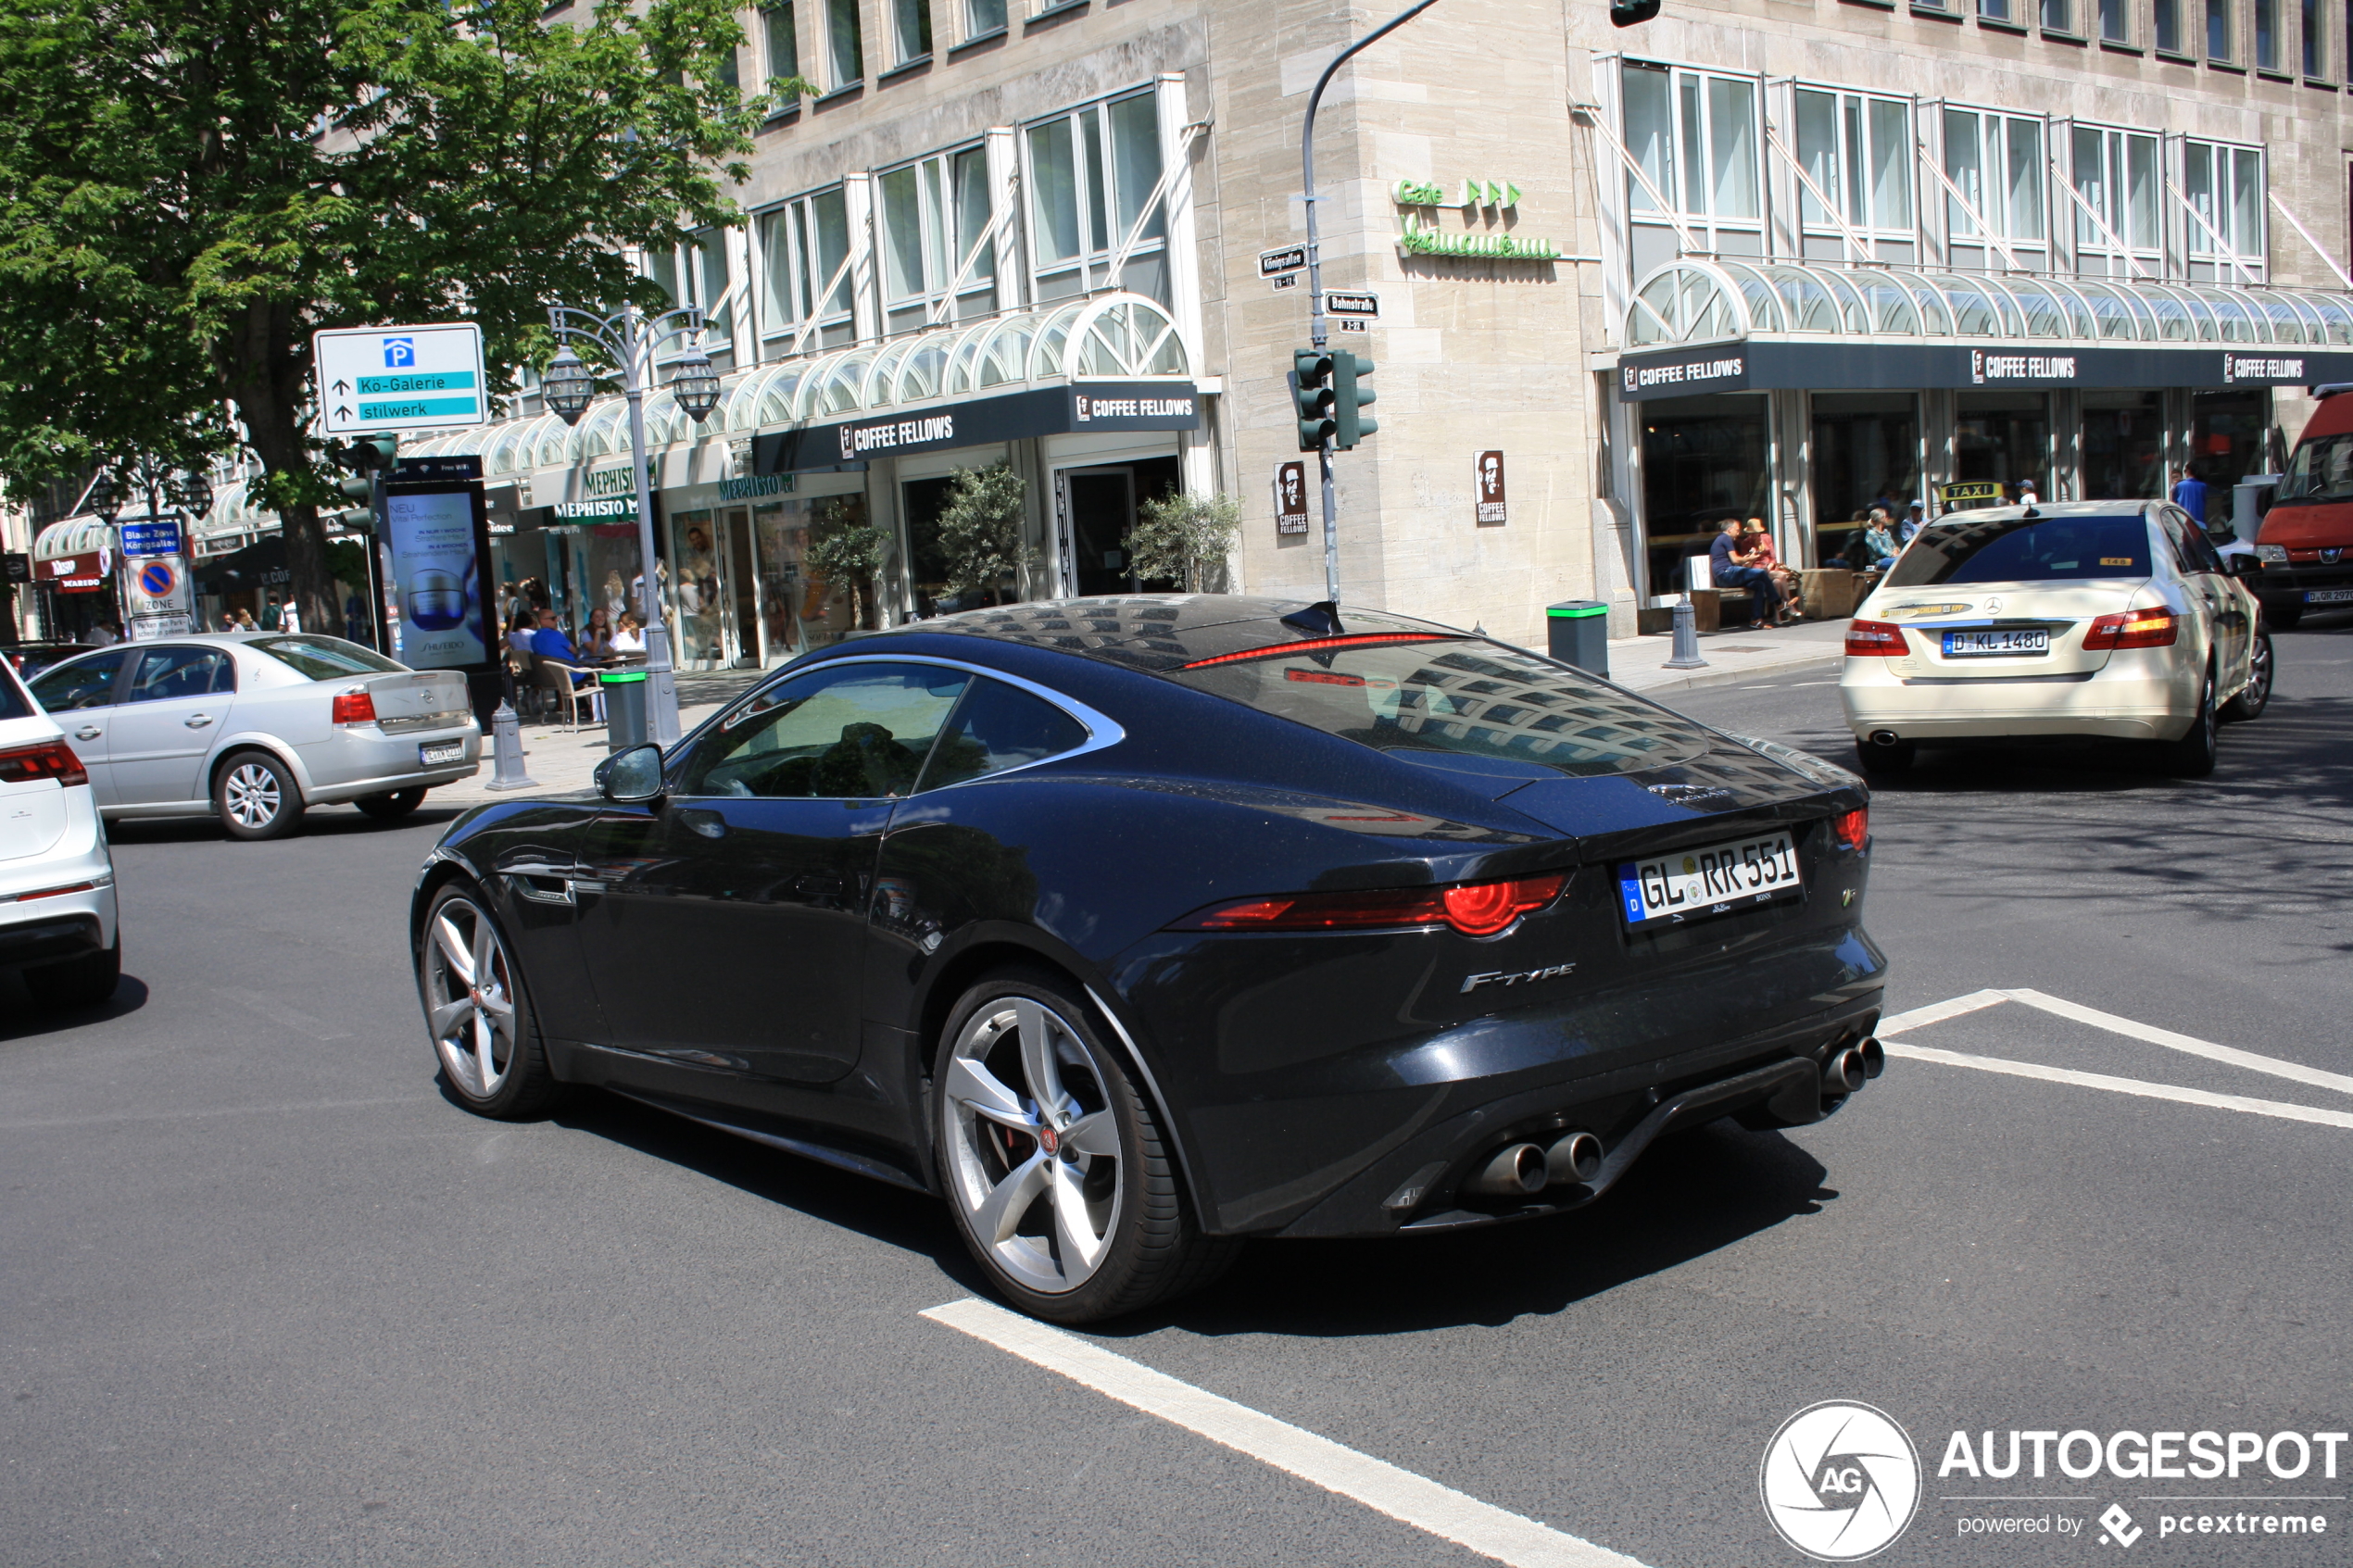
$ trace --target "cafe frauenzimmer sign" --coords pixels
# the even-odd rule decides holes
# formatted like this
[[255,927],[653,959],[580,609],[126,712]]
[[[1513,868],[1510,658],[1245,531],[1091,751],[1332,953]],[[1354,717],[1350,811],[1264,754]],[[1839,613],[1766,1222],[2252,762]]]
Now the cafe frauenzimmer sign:
[[1421,209],[1460,207],[1468,216],[1486,209],[1499,214],[1516,209],[1522,190],[1508,180],[1465,180],[1452,195],[1434,182],[1409,179],[1398,181],[1392,187],[1393,197],[1405,213],[1397,245],[1406,254],[1499,259],[1553,260],[1565,254],[1554,241],[1510,233],[1447,232],[1423,219]]

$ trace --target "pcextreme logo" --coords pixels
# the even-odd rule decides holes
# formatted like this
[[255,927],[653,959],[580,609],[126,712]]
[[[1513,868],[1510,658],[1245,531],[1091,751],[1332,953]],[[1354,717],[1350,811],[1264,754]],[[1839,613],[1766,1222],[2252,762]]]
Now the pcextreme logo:
[[1870,1557],[1894,1542],[1911,1524],[1921,1497],[1921,1466],[1916,1449],[1902,1426],[1874,1406],[1831,1399],[1807,1407],[1786,1420],[1767,1445],[1759,1473],[1760,1496],[1768,1520],[1786,1542],[1805,1555],[1825,1562],[1855,1562]]

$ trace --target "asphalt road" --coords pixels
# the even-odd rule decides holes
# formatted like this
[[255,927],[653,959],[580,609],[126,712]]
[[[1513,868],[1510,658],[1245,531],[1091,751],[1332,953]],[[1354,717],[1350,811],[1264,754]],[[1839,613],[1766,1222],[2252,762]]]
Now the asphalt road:
[[[110,1010],[45,1018],[0,985],[0,1562],[49,1563],[1468,1564],[1484,1559],[917,1315],[977,1289],[943,1212],[929,1202],[594,1096],[544,1123],[506,1126],[470,1118],[438,1093],[402,949],[406,888],[446,814],[387,829],[336,809],[290,842],[231,846],[206,825],[127,827],[117,835],[129,976]],[[1818,1399],[1860,1399],[1887,1411],[1921,1449],[1925,1497],[1883,1563],[2342,1562],[2353,1451],[2295,1480],[1991,1479],[1937,1474],[1953,1431],[2323,1432],[2353,1427],[2351,1094],[2285,1070],[2350,1073],[2353,620],[2281,636],[2280,694],[2265,720],[2228,730],[2212,780],[2174,783],[2098,755],[1939,757],[1878,797],[1870,927],[1896,967],[1893,1009],[2019,988],[2289,1064],[2262,1072],[2009,1000],[1902,1034],[1914,1047],[2334,1112],[2336,1124],[1903,1057],[1838,1118],[1786,1135],[1713,1128],[1669,1141],[1602,1205],[1559,1221],[1411,1243],[1259,1245],[1213,1290],[1089,1339],[1162,1372],[1654,1567],[1798,1563],[1759,1506],[1759,1457],[1784,1419]],[[1679,706],[1730,727],[1843,755],[1833,686],[1819,674],[1683,694]],[[2323,1537],[2160,1535],[2167,1512],[2325,1516]],[[2051,1534],[1962,1537],[1964,1519],[2052,1519]],[[2115,1502],[2133,1515],[2129,1549],[2103,1543],[2095,1515]]]

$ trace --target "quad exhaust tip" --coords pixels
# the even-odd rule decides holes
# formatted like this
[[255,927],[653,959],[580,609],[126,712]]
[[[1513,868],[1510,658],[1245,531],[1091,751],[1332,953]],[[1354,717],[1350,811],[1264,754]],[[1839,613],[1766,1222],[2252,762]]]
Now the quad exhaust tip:
[[1834,1053],[1825,1063],[1823,1070],[1823,1091],[1827,1096],[1843,1097],[1858,1091],[1870,1075],[1863,1051],[1854,1047]]
[[1466,1185],[1470,1192],[1506,1197],[1527,1197],[1541,1192],[1550,1179],[1547,1151],[1534,1143],[1511,1144],[1499,1150]]
[[1555,1140],[1545,1152],[1551,1185],[1590,1184],[1599,1175],[1604,1160],[1604,1147],[1593,1134],[1580,1130]]
[[1875,1079],[1883,1073],[1886,1061],[1884,1047],[1874,1035],[1864,1039],[1856,1048],[1863,1060],[1866,1077]]

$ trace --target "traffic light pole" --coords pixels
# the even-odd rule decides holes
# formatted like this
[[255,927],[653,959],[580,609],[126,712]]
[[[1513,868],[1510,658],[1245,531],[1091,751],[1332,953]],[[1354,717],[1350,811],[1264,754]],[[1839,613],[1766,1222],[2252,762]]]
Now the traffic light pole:
[[[1353,56],[1429,7],[1436,0],[1420,0],[1340,52],[1325,69],[1311,93],[1302,128],[1302,178],[1311,307],[1311,342],[1319,354],[1328,348],[1328,326],[1321,281],[1316,186],[1313,153],[1315,122],[1321,97],[1336,71]],[[1339,601],[1336,491],[1333,471],[1334,436],[1327,432],[1318,447],[1321,484],[1327,600],[1336,607]]]

